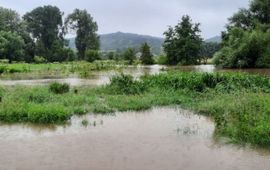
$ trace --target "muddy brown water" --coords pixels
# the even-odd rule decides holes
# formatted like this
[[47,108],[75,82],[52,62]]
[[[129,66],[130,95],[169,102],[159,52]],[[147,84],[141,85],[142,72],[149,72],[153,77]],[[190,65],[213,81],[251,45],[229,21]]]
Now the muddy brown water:
[[[9,79],[0,79],[0,85],[8,86],[21,85],[29,85],[33,86],[36,85],[47,85],[53,82],[67,83],[73,86],[94,86],[103,85],[109,83],[111,77],[116,74],[120,73],[116,71],[104,71],[102,72],[93,72],[90,77],[86,78],[81,78],[76,75],[71,75],[68,77],[62,77],[58,75],[54,75],[50,77],[52,75],[47,76],[47,78],[40,78],[36,77],[32,79],[23,79],[19,74],[14,76]],[[209,72],[245,72],[253,74],[258,74],[263,75],[270,76],[270,69],[219,69],[212,65],[185,66],[176,66],[170,67],[159,65],[154,65],[150,66],[139,66],[135,67],[131,66],[123,69],[124,74],[129,74],[135,77],[139,77],[145,74],[156,74],[161,72],[167,69],[170,69],[182,71],[186,71]]]
[[[25,124],[0,124],[0,170],[29,170],[33,169],[52,170],[72,170],[76,169],[83,170],[130,170],[163,170],[200,169],[204,170],[215,169],[235,169],[237,170],[270,169],[270,151],[266,149],[259,149],[229,144],[219,141],[214,140],[214,123],[209,119],[203,116],[196,115],[191,112],[177,108],[156,108],[143,112],[129,112],[103,116],[90,114],[83,117],[73,117],[68,125],[48,126]],[[116,72],[98,72],[88,79],[81,79],[75,76],[67,78],[56,78],[25,80],[0,80],[0,85],[46,85],[52,82],[56,81],[68,83],[74,86],[95,86],[108,83],[110,78]],[[270,75],[270,69],[230,70],[220,70],[211,65],[204,65],[204,66],[178,67],[172,69],[178,69],[181,71],[197,71],[201,72],[232,71],[249,72],[253,74],[257,74]],[[156,65],[148,67],[128,67],[123,71],[132,75],[138,77],[144,74],[155,74],[161,72],[166,67]],[[89,122],[88,126],[82,126],[83,119]]]
[[[167,170],[179,170],[184,169],[191,170],[198,169],[202,170],[219,169],[229,170],[233,169],[237,170],[270,169],[270,153],[266,150],[259,150],[227,144],[223,144],[214,140],[214,123],[209,119],[202,116],[196,115],[189,111],[171,107],[164,108],[155,108],[151,110],[143,112],[135,112],[117,113],[113,115],[101,116],[103,115],[89,115],[82,117],[73,117],[69,125],[63,126],[55,126],[48,127],[25,125],[0,125],[0,169],[7,170],[27,170],[31,169],[40,170],[72,170],[76,169],[83,170]],[[81,120],[88,120],[89,126],[83,126]]]

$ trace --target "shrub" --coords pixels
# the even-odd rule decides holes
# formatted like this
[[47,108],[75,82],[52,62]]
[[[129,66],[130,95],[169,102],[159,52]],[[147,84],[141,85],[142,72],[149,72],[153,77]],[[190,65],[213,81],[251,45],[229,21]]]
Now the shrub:
[[89,62],[92,62],[99,59],[100,57],[100,55],[98,51],[94,50],[87,50],[85,53],[86,60]]
[[35,56],[34,58],[34,62],[37,64],[45,63],[46,61],[47,60],[43,57],[39,56]]
[[157,59],[157,63],[161,65],[166,65],[168,61],[167,62],[167,57],[164,55],[160,55]]
[[11,73],[18,73],[22,72],[22,70],[14,68],[10,68],[8,72]]
[[4,66],[0,66],[0,74],[2,74],[6,72],[7,70],[8,69]]
[[69,92],[70,88],[70,85],[66,83],[63,84],[55,82],[53,83],[51,83],[49,87],[49,90],[54,93],[57,94],[61,94]]
[[110,81],[110,85],[109,85],[112,89],[113,92],[120,94],[139,94],[145,92],[147,89],[143,82],[142,82],[138,80],[134,80],[132,76],[123,74],[119,75],[112,77]]

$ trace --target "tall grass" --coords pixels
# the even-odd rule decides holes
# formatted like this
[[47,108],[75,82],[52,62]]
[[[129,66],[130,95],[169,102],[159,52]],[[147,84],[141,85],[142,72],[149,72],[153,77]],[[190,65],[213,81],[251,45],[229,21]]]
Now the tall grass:
[[2,97],[0,104],[0,121],[11,122],[55,123],[64,122],[69,121],[70,117],[75,114],[85,114],[89,112],[105,114],[120,111],[136,110],[136,111],[148,109],[154,106],[179,105],[184,108],[192,109],[198,113],[213,117],[216,124],[216,134],[229,137],[232,141],[242,143],[249,143],[262,146],[270,146],[270,82],[269,78],[261,76],[235,73],[180,73],[171,72],[163,74],[144,76],[139,80],[127,75],[120,75],[112,78],[110,84],[102,87],[93,88],[85,87],[79,87],[70,90],[65,93],[52,93],[49,86],[35,87],[26,87],[22,86],[8,87],[0,87],[0,97]]

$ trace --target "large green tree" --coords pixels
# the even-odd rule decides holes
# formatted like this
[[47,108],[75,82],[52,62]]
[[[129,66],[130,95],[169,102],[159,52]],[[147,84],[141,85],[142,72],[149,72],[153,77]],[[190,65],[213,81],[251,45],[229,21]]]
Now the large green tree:
[[8,59],[10,63],[13,61],[18,61],[23,60],[24,52],[24,48],[25,44],[21,36],[20,37],[17,33],[13,32],[0,31],[0,58],[3,59]]
[[150,65],[154,63],[153,56],[152,52],[151,54],[151,49],[149,45],[147,43],[143,43],[140,50],[141,54],[140,59],[142,63],[143,64]]
[[122,58],[127,61],[128,61],[128,64],[133,64],[133,63],[136,58],[136,54],[134,49],[132,48],[128,48],[125,50],[124,51],[122,55]]
[[180,22],[173,28],[174,27],[169,27],[168,32],[167,30],[164,34],[165,36],[165,40],[163,45],[165,53],[166,53],[167,57],[168,64],[174,65],[179,63],[185,65],[195,64],[199,63],[199,53],[202,41],[202,39],[199,34],[200,32],[199,25],[201,25],[197,23],[193,24],[192,21],[188,15],[184,15],[186,16],[183,16],[181,22]]
[[54,6],[49,5],[47,6],[39,7],[27,13],[23,16],[23,18],[26,24],[27,30],[36,41],[36,46],[37,44],[36,50],[37,54],[46,57],[47,61],[57,61],[57,51],[64,46],[64,35],[65,33],[62,20],[63,12],[61,12],[59,8]]
[[252,0],[248,9],[241,9],[229,19],[229,23],[227,26],[227,31],[222,33],[222,48],[215,56],[214,60],[216,65],[221,65],[224,67],[236,68],[261,67],[270,67],[270,16],[270,0]]
[[13,32],[20,36],[24,40],[25,44],[24,49],[24,53],[23,60],[29,62],[33,60],[34,54],[35,45],[28,32],[27,32],[25,23],[22,21],[19,15],[16,11],[9,9],[5,9],[7,8],[0,7],[0,31]]
[[0,31],[12,31],[12,32],[16,31],[20,28],[20,24],[21,22],[19,14],[17,12],[10,9],[5,9],[7,8],[0,7]]
[[98,50],[99,48],[99,37],[97,33],[98,29],[98,25],[97,24],[93,19],[91,15],[85,10],[83,10],[75,9],[74,12],[67,17],[65,22],[66,26],[72,30],[76,30],[76,37],[75,42],[78,53],[79,60],[80,59],[85,59],[85,56],[86,50]]

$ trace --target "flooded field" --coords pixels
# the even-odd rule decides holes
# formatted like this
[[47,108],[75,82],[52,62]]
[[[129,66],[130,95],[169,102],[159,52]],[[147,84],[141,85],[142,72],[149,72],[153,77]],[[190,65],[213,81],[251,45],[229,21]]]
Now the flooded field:
[[[132,169],[137,170],[168,169],[172,170],[187,169],[241,169],[245,170],[252,169],[270,169],[270,152],[262,150],[257,150],[216,142],[213,137],[214,129],[214,123],[205,117],[196,115],[188,111],[175,108],[156,108],[145,112],[130,112],[104,116],[100,115],[89,115],[82,117],[73,117],[69,125],[63,126],[42,126],[20,125],[0,125],[0,148],[1,152],[0,169],[18,169],[22,170],[35,169],[68,170],[78,169],[83,170],[95,169],[96,170],[121,170]],[[82,125],[82,120],[86,120],[90,123],[86,126]]]
[[[92,73],[88,78],[81,78],[77,75],[70,75],[67,77],[62,77],[58,75],[44,75],[41,77],[32,76],[34,77],[30,79],[23,79],[23,76],[17,75],[15,74],[9,77],[11,78],[0,79],[0,85],[10,86],[19,85],[47,85],[51,83],[56,81],[62,83],[67,83],[73,86],[95,86],[102,85],[108,83],[111,77],[116,74],[121,73],[117,71],[101,71],[99,72],[97,71]],[[254,74],[259,74],[263,75],[270,76],[270,69],[219,69],[212,65],[187,66],[178,66],[170,67],[158,65],[154,65],[152,66],[139,66],[135,67],[131,66],[126,68],[122,70],[123,73],[132,75],[135,77],[139,77],[145,74],[156,74],[161,72],[167,69],[174,70],[185,71],[208,72],[212,73],[213,72],[244,72]]]
[[[105,84],[109,82],[111,77],[116,74],[118,74],[121,72],[112,70],[110,71],[98,71],[91,73],[91,75],[87,78],[81,78],[77,75],[74,74],[67,77],[62,77],[57,75],[49,76],[44,76],[47,78],[40,77],[40,78],[33,76],[36,78],[27,79],[23,79],[18,75],[12,75],[10,78],[0,79],[0,85],[10,86],[19,85],[47,85],[53,82],[67,83],[71,85],[72,86],[96,86]],[[164,67],[165,66],[154,65],[152,66],[148,66],[128,67],[120,71],[126,74],[129,74],[135,77],[139,77],[145,74],[155,74],[160,72]]]

